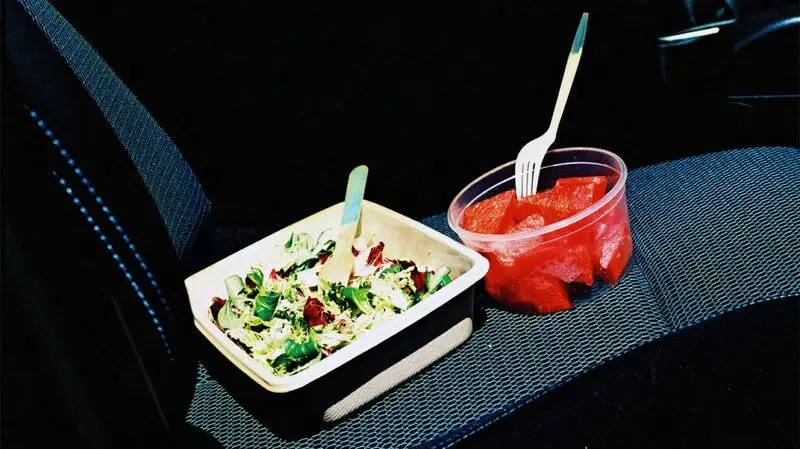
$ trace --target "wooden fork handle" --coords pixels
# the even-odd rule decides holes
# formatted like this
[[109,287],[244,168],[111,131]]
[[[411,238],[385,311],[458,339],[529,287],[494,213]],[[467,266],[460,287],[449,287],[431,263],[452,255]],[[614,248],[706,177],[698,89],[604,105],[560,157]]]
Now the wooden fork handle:
[[550,125],[547,132],[555,135],[562,117],[566,104],[579,64],[588,23],[588,13],[583,13],[581,20],[572,45],[562,80]]

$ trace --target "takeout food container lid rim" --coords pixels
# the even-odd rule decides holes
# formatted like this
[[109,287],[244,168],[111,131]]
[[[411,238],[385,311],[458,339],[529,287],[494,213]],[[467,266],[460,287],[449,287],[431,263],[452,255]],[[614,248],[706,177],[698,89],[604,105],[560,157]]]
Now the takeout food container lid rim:
[[[458,217],[454,217],[457,202],[469,189],[489,176],[514,165],[516,161],[511,161],[501,165],[479,176],[460,191],[451,202],[447,212],[448,224],[459,236],[463,240],[493,243],[505,243],[520,240],[526,240],[534,237],[547,235],[552,232],[569,226],[593,214],[604,207],[620,194],[625,187],[628,171],[624,161],[616,154],[607,150],[590,147],[570,147],[551,150],[547,153],[559,154],[577,150],[598,152],[606,155],[618,162],[621,168],[619,172],[619,179],[613,188],[598,201],[589,207],[570,217],[535,230],[512,234],[487,234],[474,232],[461,227],[460,223],[466,208],[475,203],[478,197],[472,199],[468,205],[462,210]],[[484,190],[482,194],[489,190],[513,180],[515,176],[511,176]],[[583,163],[580,161],[569,162],[543,166],[542,169],[566,165]]]
[[[373,349],[381,343],[427,315],[433,313],[445,303],[467,290],[485,276],[489,268],[489,261],[476,251],[421,223],[376,203],[364,200],[363,207],[371,208],[405,224],[451,247],[472,262],[472,267],[430,297],[391,319],[379,324],[368,332],[334,353],[329,357],[299,373],[287,376],[276,376],[246,353],[210,321],[207,315],[207,308],[202,309],[202,315],[198,316],[192,307],[195,325],[208,340],[242,371],[272,393],[286,393],[297,390],[322,377],[360,355]],[[341,202],[334,205],[273,233],[248,246],[193,274],[185,279],[187,293],[191,295],[192,284],[199,281],[200,276],[218,264],[230,259],[240,252],[257,245],[277,234],[284,233],[302,222],[341,206],[345,203]]]

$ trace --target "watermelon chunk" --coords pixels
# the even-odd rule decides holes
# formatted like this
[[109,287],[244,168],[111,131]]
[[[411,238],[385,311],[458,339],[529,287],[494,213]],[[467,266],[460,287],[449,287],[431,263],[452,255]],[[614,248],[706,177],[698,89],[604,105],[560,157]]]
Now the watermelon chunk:
[[568,296],[568,291],[565,284],[555,277],[538,273],[529,273],[523,277],[514,280],[507,286],[505,299],[510,307],[522,312],[545,314],[569,310],[573,307]]
[[610,284],[615,285],[621,277],[627,265],[632,254],[633,246],[630,230],[626,222],[618,223],[609,224],[603,223],[597,227],[604,227],[603,231],[598,234],[598,238],[595,242],[593,254],[593,261],[595,269],[603,280]]
[[503,233],[506,234],[511,234],[524,232],[536,230],[541,228],[545,226],[545,220],[541,215],[537,214],[532,214],[525,218],[521,221],[506,228]]
[[540,214],[545,220],[546,224],[551,224],[574,215],[598,201],[604,196],[608,180],[604,177],[576,177],[574,178],[564,178],[557,180],[556,184],[552,189],[540,192],[532,196],[517,200],[512,207],[512,215],[516,221],[521,221],[528,216],[534,214]]
[[505,297],[505,287],[510,276],[510,266],[501,263],[495,254],[489,253],[485,253],[484,255],[487,259],[489,261],[490,267],[484,279],[484,286],[488,294],[494,298],[500,300]]
[[566,187],[562,188],[564,193],[569,196],[569,212],[574,215],[583,210],[588,208],[601,199],[604,194],[596,194],[599,190],[597,185],[589,184],[585,184],[574,188]]
[[632,254],[633,245],[627,213],[626,201],[623,197],[618,203],[609,206],[603,217],[595,223],[592,229],[592,256],[595,274],[612,285],[618,282]]
[[604,176],[597,176],[593,177],[574,177],[557,179],[555,189],[559,189],[571,191],[580,191],[583,195],[583,203],[588,202],[587,207],[601,199],[605,194],[608,183],[608,179]]
[[566,190],[559,190],[553,189],[548,191],[540,192],[533,196],[517,200],[513,208],[512,215],[516,221],[521,221],[528,216],[535,214],[541,215],[545,220],[546,224],[551,224],[557,222],[575,214],[583,209],[573,207],[572,193]]
[[557,194],[554,190],[548,190],[536,194],[532,196],[516,200],[511,207],[511,214],[514,220],[520,222],[529,216],[534,215],[541,215],[545,220],[546,224],[551,224],[558,220],[558,216],[564,215],[564,203],[559,201]]
[[[601,279],[612,285],[618,283],[632,255],[633,247],[625,201],[623,196],[617,204],[609,204],[589,217],[559,227],[539,238],[513,240],[492,244],[489,251],[483,253],[491,263],[485,279],[485,286],[488,293],[505,307],[525,313],[550,313],[572,309],[570,295],[579,296],[593,285],[595,279]],[[511,190],[471,206],[465,212],[464,227],[475,232],[494,234],[512,234],[536,230],[570,217],[591,206],[604,197],[610,181],[605,177],[577,177],[559,179],[553,188],[521,200],[516,199],[515,192]],[[542,238],[550,242],[541,244]]]
[[487,234],[499,234],[501,230],[513,224],[513,220],[509,211],[513,201],[515,200],[515,192],[510,190],[472,205],[467,208],[464,213],[463,227],[468,230],[473,232]]
[[591,253],[588,247],[568,239],[564,239],[536,248],[516,261],[520,271],[534,272],[549,275],[557,278],[566,283],[577,282],[589,286],[593,285],[594,275],[594,266]]

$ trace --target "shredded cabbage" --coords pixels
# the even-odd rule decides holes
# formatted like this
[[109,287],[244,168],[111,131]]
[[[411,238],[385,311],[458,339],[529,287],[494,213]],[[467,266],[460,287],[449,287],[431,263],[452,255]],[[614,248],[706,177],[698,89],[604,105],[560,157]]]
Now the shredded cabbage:
[[237,342],[259,363],[278,375],[290,375],[305,369],[349,344],[381,323],[388,321],[451,282],[450,271],[447,267],[430,268],[405,260],[394,260],[383,258],[383,242],[371,242],[360,237],[354,240],[353,248],[357,253],[351,278],[347,285],[331,284],[318,277],[321,267],[333,252],[335,241],[324,238],[325,232],[314,238],[306,233],[292,234],[283,246],[283,252],[273,259],[255,264],[244,278],[234,274],[223,280],[229,295],[221,307],[216,300],[212,302],[211,315],[229,338]]

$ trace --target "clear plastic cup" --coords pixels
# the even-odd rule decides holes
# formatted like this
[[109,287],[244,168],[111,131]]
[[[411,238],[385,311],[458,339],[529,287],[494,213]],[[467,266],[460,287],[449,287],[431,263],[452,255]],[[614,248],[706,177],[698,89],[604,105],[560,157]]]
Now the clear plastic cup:
[[485,234],[473,232],[462,227],[465,210],[472,205],[514,188],[514,160],[486,173],[464,188],[453,200],[448,211],[448,223],[467,246],[483,254],[491,263],[485,279],[486,290],[495,300],[512,310],[529,313],[550,313],[569,309],[577,298],[598,282],[617,284],[632,255],[632,242],[625,193],[627,169],[622,159],[609,151],[592,148],[566,148],[549,151],[543,161],[539,183],[539,192],[550,189],[560,178],[602,176],[607,178],[606,193],[601,199],[577,214],[535,230],[512,234]]

